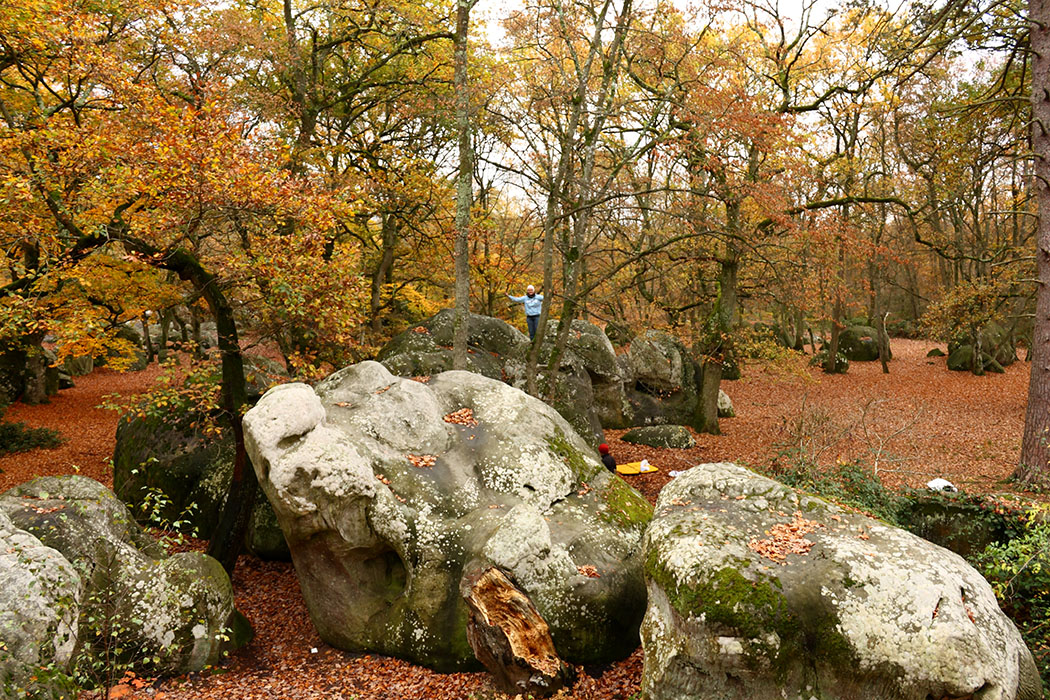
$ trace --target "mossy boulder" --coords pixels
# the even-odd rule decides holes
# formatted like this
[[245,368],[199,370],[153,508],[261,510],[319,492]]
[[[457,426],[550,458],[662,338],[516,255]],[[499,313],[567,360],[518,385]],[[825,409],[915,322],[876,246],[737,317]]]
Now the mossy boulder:
[[[573,367],[576,374],[584,372],[591,387],[591,411],[597,420],[599,442],[602,428],[623,428],[631,423],[631,408],[626,397],[623,371],[611,341],[602,330],[592,323],[575,319],[571,326],[563,363]],[[541,353],[541,362],[548,363],[559,326],[557,320],[549,323]],[[525,384],[516,382],[519,389]]]
[[[0,494],[0,508],[18,529],[24,530],[61,555],[78,575],[83,590],[78,600],[67,603],[75,608],[78,630],[73,662],[88,670],[101,663],[140,664],[137,668],[151,674],[176,674],[197,671],[217,662],[228,647],[226,633],[235,615],[232,587],[219,562],[195,551],[167,556],[158,543],[140,528],[117,497],[99,483],[80,476],[42,477]],[[105,640],[120,640],[108,646]]]
[[946,363],[948,370],[959,371],[971,371],[1001,373],[1005,371],[1002,365],[989,353],[981,352],[980,357],[980,362],[975,364],[973,345],[965,344],[951,347]]
[[905,531],[808,496],[733,464],[699,464],[664,487],[646,537],[646,579],[650,602],[641,631],[645,657],[641,690],[651,700],[786,698],[910,700],[914,698],[983,697],[1024,700],[1041,699],[1041,684],[1032,657],[1012,622],[1001,612],[989,584],[960,557]]
[[[201,537],[208,538],[218,523],[233,472],[234,444],[229,431],[216,432],[209,417],[189,408],[169,406],[163,413],[150,411],[143,415],[132,413],[123,417],[118,424],[113,458],[114,490],[140,521],[157,523],[183,522]],[[266,560],[290,560],[290,554],[268,503],[259,491],[245,542],[248,551]],[[260,356],[245,356],[244,361],[248,399],[254,402],[269,386],[287,380],[288,374],[279,363]]]
[[[452,350],[455,314],[453,309],[445,309],[392,338],[379,352],[376,358],[396,374],[407,377],[432,375],[452,369]],[[470,313],[468,324],[468,360],[471,370],[494,379],[503,379],[503,365],[508,359],[523,362],[529,346],[528,338],[519,331],[500,319]]]
[[[1002,372],[1004,368],[1016,362],[1016,345],[1011,334],[1003,327],[996,323],[990,323],[979,334],[981,357],[984,371]],[[973,366],[974,343],[972,337],[960,333],[948,343],[948,368],[958,371],[970,371]]]
[[[463,578],[493,565],[502,569],[533,602],[549,625],[559,654],[572,662],[601,662],[623,657],[635,648],[644,601],[640,544],[652,508],[639,494],[603,467],[597,455],[556,410],[508,385],[471,372],[449,371],[420,382],[394,376],[380,363],[365,362],[340,370],[315,387],[291,383],[272,389],[244,417],[246,444],[260,480],[288,541],[310,614],[323,640],[341,649],[384,653],[444,671],[478,667],[466,637],[467,608],[459,593]],[[600,577],[589,578],[577,567],[595,566]]]
[[80,577],[70,562],[58,551],[41,543],[38,538],[14,525],[6,513],[0,510],[0,596],[0,696],[7,698],[73,698],[76,694],[70,684],[61,682],[69,667],[77,637],[79,605],[83,590]]
[[630,383],[627,389],[627,397],[632,409],[632,425],[640,426],[658,424],[691,424],[698,398],[697,384],[700,368],[693,354],[677,338],[663,331],[649,330],[632,340],[628,353],[630,368]]
[[909,531],[970,560],[991,544],[1002,544],[1024,534],[1023,509],[1006,507],[995,497],[959,492],[933,491],[926,489],[905,490],[896,514],[897,523]]
[[[878,337],[878,331],[870,326],[854,325],[843,330],[839,337],[839,351],[850,361],[875,361],[879,360]],[[891,351],[887,359],[893,359]]]
[[26,366],[28,358],[25,348],[15,346],[6,348],[0,355],[0,404],[10,404],[20,397],[25,390],[26,382]]
[[696,446],[695,440],[686,426],[672,425],[659,425],[634,428],[623,435],[621,439],[626,442],[661,448],[689,449]]
[[945,352],[939,348],[933,348],[927,352],[926,357],[928,358],[943,357],[947,356]]
[[[836,354],[836,361],[832,373],[839,374],[844,374],[848,372],[849,366],[849,360],[841,353]],[[810,366],[816,366],[824,368],[827,358],[827,347],[819,351],[813,356],[809,362]]]
[[[114,491],[143,522],[164,523],[183,522],[200,536],[209,537],[217,525],[233,473],[234,449],[232,436],[225,432],[217,435],[203,432],[205,417],[190,411],[140,416],[132,414],[123,417],[118,425],[113,458]],[[268,503],[260,491],[257,498],[245,544],[250,552],[267,560],[290,560],[290,554]]]
[[94,360],[90,355],[84,356],[77,356],[75,357],[70,355],[65,358],[63,362],[63,367],[68,374],[73,377],[82,376],[89,374],[94,370]]

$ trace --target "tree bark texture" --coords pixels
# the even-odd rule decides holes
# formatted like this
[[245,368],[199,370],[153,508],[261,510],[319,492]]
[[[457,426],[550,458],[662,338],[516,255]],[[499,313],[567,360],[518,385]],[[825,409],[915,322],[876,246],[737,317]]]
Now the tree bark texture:
[[1035,183],[1039,215],[1036,243],[1036,308],[1032,340],[1029,390],[1020,462],[1014,477],[1022,482],[1033,485],[1045,484],[1050,466],[1050,161],[1050,75],[1050,0],[1029,0],[1030,42],[1032,57],[1032,149],[1035,156]]
[[462,592],[470,611],[467,626],[467,638],[477,658],[493,674],[497,687],[507,693],[535,697],[552,695],[575,678],[575,669],[561,660],[555,650],[548,626],[529,598],[514,585],[499,569],[489,568],[465,579]]
[[454,38],[454,87],[456,99],[456,119],[458,135],[459,161],[455,220],[456,234],[454,250],[455,280],[455,312],[453,342],[453,369],[464,370],[468,368],[468,357],[467,348],[469,325],[469,231],[472,194],[473,158],[470,129],[467,60],[467,45],[469,26],[469,17],[472,0],[457,0],[457,20]]

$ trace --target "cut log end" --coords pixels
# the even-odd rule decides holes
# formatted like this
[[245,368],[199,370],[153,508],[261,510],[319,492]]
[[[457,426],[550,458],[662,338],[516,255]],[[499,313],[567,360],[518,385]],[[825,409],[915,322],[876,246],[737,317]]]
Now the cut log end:
[[499,569],[489,568],[473,576],[466,582],[464,598],[470,610],[467,626],[467,636],[476,657],[492,674],[500,690],[514,694],[528,693],[538,697],[552,695],[575,679],[575,669],[561,660],[555,650],[548,626],[530,599],[511,582]]

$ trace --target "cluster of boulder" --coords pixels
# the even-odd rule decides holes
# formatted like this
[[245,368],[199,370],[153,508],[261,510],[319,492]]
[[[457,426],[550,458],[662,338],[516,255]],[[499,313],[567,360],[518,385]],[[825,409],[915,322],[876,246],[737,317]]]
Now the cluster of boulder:
[[976,337],[979,342],[975,343],[974,338],[958,337],[949,342],[947,364],[948,369],[956,371],[970,371],[980,374],[986,372],[1002,373],[1005,367],[1017,361],[1017,349],[1013,337],[1008,331],[997,324],[989,324]]
[[[565,664],[545,654],[528,674],[519,667],[528,653],[506,642],[499,618],[510,607],[541,618],[561,658],[574,663],[609,661],[631,652],[640,636],[645,651],[643,693],[656,700],[702,697],[735,698],[775,697],[835,699],[980,697],[1025,700],[1041,698],[1041,685],[1031,655],[984,580],[962,558],[913,535],[816,499],[731,464],[703,464],[683,473],[663,489],[655,510],[618,476],[603,469],[594,451],[555,410],[500,380],[465,371],[399,378],[378,363],[367,362],[341,370],[315,387],[288,383],[270,390],[245,417],[245,434],[253,464],[289,543],[311,616],[323,639],[339,648],[390,654],[443,670],[471,668],[478,657],[502,666],[496,677],[516,680],[513,692],[550,692],[528,684],[530,677],[552,682],[565,676]],[[499,654],[475,648],[497,637]],[[502,591],[495,602],[482,600],[485,591]]]
[[177,674],[199,670],[218,661],[224,650],[246,643],[251,627],[235,608],[230,580],[217,561],[201,553],[187,552],[168,556],[156,540],[138,526],[118,497],[96,481],[78,476],[40,478],[0,494],[0,646],[0,695],[7,697],[72,697],[73,677],[105,683],[114,680],[109,675],[122,665],[143,667],[156,674]]
[[[547,368],[559,322],[550,321],[540,353],[539,384],[541,392],[578,433],[594,445],[601,441],[602,429],[663,424],[692,425],[698,398],[699,364],[693,353],[671,334],[651,329],[631,339],[624,354],[618,354],[603,330],[586,321],[573,320],[566,350],[556,373]],[[454,312],[448,308],[397,336],[381,349],[376,358],[395,374],[407,377],[432,375],[452,369],[452,343]],[[472,371],[523,389],[526,379],[526,358],[531,344],[526,335],[501,319],[471,314],[468,333],[469,361]],[[720,397],[720,415],[732,415],[732,404],[724,393]]]

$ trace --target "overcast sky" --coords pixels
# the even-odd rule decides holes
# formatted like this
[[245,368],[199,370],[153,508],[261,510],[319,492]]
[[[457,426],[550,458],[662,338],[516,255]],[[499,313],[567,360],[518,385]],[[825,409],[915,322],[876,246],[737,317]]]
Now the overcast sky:
[[[524,7],[526,0],[478,0],[472,16],[485,21],[489,38],[492,43],[499,43],[503,36],[500,21],[514,11]],[[814,0],[759,0],[769,4],[776,3],[781,15],[787,18],[800,18],[804,5]],[[828,9],[839,4],[839,0],[816,0],[814,6],[813,19],[822,18]],[[676,6],[686,7],[697,4],[689,0],[672,0]],[[897,8],[904,0],[886,0],[886,4]],[[652,0],[644,0],[635,4],[642,7],[652,4]]]

